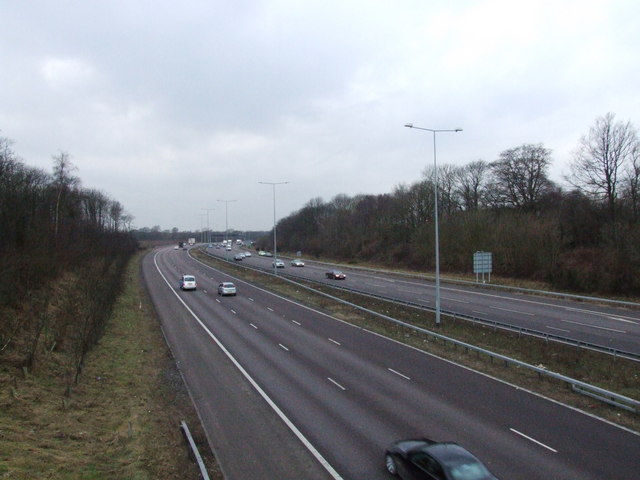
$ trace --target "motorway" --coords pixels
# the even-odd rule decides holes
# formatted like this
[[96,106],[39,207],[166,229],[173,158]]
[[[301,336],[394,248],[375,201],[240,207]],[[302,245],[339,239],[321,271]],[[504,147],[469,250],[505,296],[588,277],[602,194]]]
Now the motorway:
[[[601,305],[572,300],[516,293],[450,284],[441,282],[441,308],[446,311],[530,329],[551,335],[557,335],[579,341],[640,355],[640,309],[633,310],[612,305]],[[435,307],[435,286],[433,282],[417,278],[405,277],[382,272],[375,272],[343,266],[338,268],[347,274],[346,280],[337,282],[325,279],[325,272],[333,267],[305,260],[305,268],[291,267],[289,261],[283,258],[286,268],[278,270],[291,276],[353,288],[369,293],[400,301],[410,302],[431,308]],[[254,251],[252,257],[244,259],[242,263],[269,269],[274,258],[260,257]],[[237,250],[228,253],[224,249],[206,248],[207,253],[220,257],[232,259]]]
[[[209,440],[228,479],[389,479],[383,465],[383,448],[397,439],[421,436],[456,441],[480,457],[499,478],[518,480],[553,479],[582,480],[635,478],[640,464],[640,435],[456,365],[347,324],[243,282],[192,259],[187,252],[170,248],[151,253],[144,258],[142,273],[168,343],[193,398]],[[177,278],[183,273],[195,274],[199,285],[196,292],[182,292],[177,289]],[[238,287],[238,296],[219,298],[215,292],[218,282],[232,280]]]

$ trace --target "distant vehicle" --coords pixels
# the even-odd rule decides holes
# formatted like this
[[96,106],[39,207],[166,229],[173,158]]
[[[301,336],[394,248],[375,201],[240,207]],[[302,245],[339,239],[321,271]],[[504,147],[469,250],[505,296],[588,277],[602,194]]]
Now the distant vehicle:
[[191,246],[195,245],[196,242],[195,238],[189,238],[188,240],[188,244]]
[[266,254],[267,252],[263,250],[262,250],[258,252],[258,255],[261,256],[266,256]]
[[273,257],[273,254],[272,253],[267,251],[266,253],[265,251],[265,256],[269,257]]
[[458,444],[451,442],[440,443],[425,438],[421,439],[405,440],[393,443],[385,452],[385,465],[389,473],[402,479],[423,480],[498,480],[483,464],[479,459]]
[[184,243],[186,242],[181,241],[178,243],[178,247],[181,248],[185,247],[184,246]]
[[332,270],[326,273],[326,278],[331,279],[335,279],[337,280],[342,279],[342,280],[346,279],[346,275],[342,272],[338,270]]
[[179,250],[180,247],[176,245],[175,247],[174,245],[174,250]]
[[185,275],[187,274],[180,276],[179,284],[179,288],[182,290],[195,290],[197,289],[197,285],[195,277],[192,275]]
[[295,259],[291,261],[291,266],[296,267],[304,267],[304,265],[305,265],[303,261],[299,259]]
[[240,253],[234,255],[234,260],[238,261],[242,261],[244,259],[244,255]]
[[218,294],[222,296],[228,296],[226,295],[235,296],[237,295],[236,286],[231,282],[223,282],[218,285]]
[[247,257],[251,257],[252,255],[251,253],[247,251],[248,252],[244,252],[244,256]]
[[239,245],[243,245],[243,241],[240,239],[236,239],[236,244]]
[[226,247],[226,251],[231,251],[232,249],[230,245],[227,245]]
[[213,248],[213,243],[209,243],[208,246],[208,248]]
[[279,268],[285,268],[285,265],[283,261],[279,260],[275,260],[272,264],[274,267]]

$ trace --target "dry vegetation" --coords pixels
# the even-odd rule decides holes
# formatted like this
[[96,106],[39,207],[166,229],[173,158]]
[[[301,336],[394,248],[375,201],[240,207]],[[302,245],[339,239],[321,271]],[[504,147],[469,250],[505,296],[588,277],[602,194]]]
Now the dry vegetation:
[[0,367],[0,478],[25,479],[41,478],[58,479],[173,479],[198,478],[198,472],[190,459],[179,428],[180,421],[185,420],[199,445],[212,478],[221,478],[180,375],[169,352],[144,290],[137,280],[140,254],[128,266],[126,288],[120,296],[100,341],[88,354],[78,381],[66,395],[67,353],[59,349],[42,355],[34,372],[18,368],[4,361]]

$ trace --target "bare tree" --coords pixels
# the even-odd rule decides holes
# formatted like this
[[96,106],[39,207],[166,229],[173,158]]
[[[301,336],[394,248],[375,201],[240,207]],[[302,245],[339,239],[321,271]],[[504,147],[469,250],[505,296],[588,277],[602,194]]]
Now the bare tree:
[[640,219],[640,145],[637,144],[633,150],[631,156],[631,161],[625,172],[623,187],[624,185],[623,195],[626,202],[629,206],[631,221],[635,223]]
[[484,202],[486,195],[486,189],[490,174],[490,167],[488,163],[482,160],[478,160],[472,162],[457,170],[457,185],[458,193],[462,206],[466,210],[477,210]]
[[524,144],[524,145],[504,151],[500,155],[499,159],[491,164],[494,177],[493,193],[495,197],[495,202],[499,205],[508,205],[524,210],[534,210],[541,199],[553,186],[547,175],[547,171],[550,164],[551,152],[540,144]]
[[58,234],[60,205],[63,194],[79,185],[79,178],[72,176],[72,172],[77,169],[71,162],[69,153],[61,151],[58,155],[53,156],[54,163],[53,172],[54,181],[57,193],[56,196],[54,233],[55,232],[56,237]]
[[630,122],[615,122],[615,114],[609,113],[597,119],[595,125],[591,127],[588,135],[582,137],[573,162],[570,167],[571,171],[568,181],[582,191],[596,199],[604,201],[607,207],[611,221],[615,222],[620,182],[620,176],[624,165],[632,162],[633,154],[638,150],[638,137],[635,129]]

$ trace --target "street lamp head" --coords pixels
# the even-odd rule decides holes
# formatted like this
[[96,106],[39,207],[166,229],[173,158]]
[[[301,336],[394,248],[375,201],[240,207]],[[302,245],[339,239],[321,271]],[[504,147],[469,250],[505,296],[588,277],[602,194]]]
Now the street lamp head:
[[413,128],[413,124],[411,123],[406,123],[404,126],[409,128]]
[[463,131],[463,129],[459,127],[454,130],[455,132],[459,132]]

